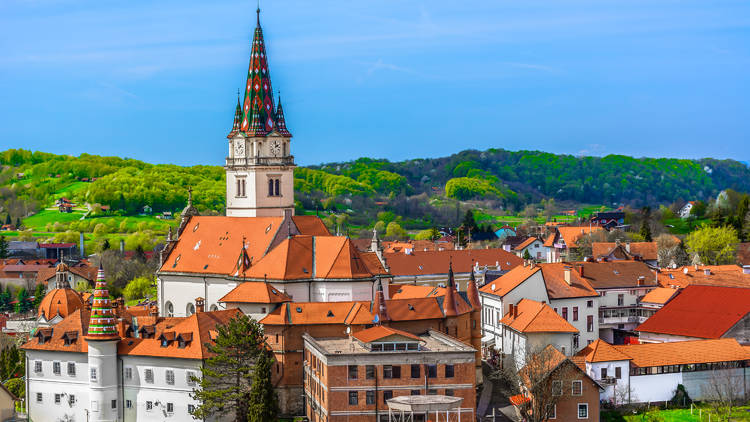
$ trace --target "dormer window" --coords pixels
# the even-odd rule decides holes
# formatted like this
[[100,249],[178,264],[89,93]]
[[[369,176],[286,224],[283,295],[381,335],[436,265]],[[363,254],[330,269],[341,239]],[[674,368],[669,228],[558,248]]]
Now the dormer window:
[[37,331],[36,335],[38,339],[38,343],[40,344],[44,344],[50,340],[52,336],[53,332],[53,328],[42,328]]
[[70,332],[65,332],[62,338],[65,346],[69,346],[70,345],[75,344],[78,336],[78,332],[76,331],[68,331]]
[[177,336],[178,348],[185,348],[192,340],[192,333],[181,333]]
[[159,337],[161,347],[168,347],[175,339],[175,333],[173,332],[163,332]]

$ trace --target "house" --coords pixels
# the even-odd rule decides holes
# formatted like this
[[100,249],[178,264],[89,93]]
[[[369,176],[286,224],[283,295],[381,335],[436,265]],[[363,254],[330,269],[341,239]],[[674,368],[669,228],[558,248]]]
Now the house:
[[245,314],[259,321],[283,303],[292,301],[290,297],[272,286],[271,284],[262,282],[244,282],[220,299],[219,303],[224,304],[226,309],[238,308]]
[[60,281],[63,280],[67,285],[71,286],[75,289],[87,289],[94,286],[96,280],[97,268],[86,263],[81,262],[73,265],[68,265],[62,262],[55,267],[43,268],[37,272],[36,282],[46,284],[48,292],[59,287],[61,285]]
[[480,285],[484,284],[484,274],[489,270],[506,272],[522,263],[522,259],[517,256],[502,249],[494,248],[474,249],[435,251],[415,251],[396,253],[383,253],[384,263],[388,270],[394,284],[416,284],[436,286],[446,286],[448,281],[447,262],[452,262],[452,266],[456,271],[454,276],[460,290],[466,290],[472,271],[477,277]]
[[591,223],[597,225],[606,229],[606,230],[610,230],[614,228],[624,226],[624,221],[625,213],[622,211],[611,211],[607,212],[597,212],[593,214],[590,218]]
[[519,371],[522,393],[518,395],[510,397],[510,401],[520,414],[538,413],[545,412],[548,420],[559,420],[563,421],[584,420],[599,421],[599,401],[601,386],[590,377],[586,372],[553,346],[549,345],[531,357],[526,365]]
[[495,234],[500,241],[502,242],[506,237],[511,236],[516,236],[516,230],[510,226],[506,224],[495,231]]
[[548,345],[552,345],[564,355],[574,353],[574,336],[578,335],[578,330],[554,311],[549,305],[529,299],[523,299],[515,305],[510,305],[509,311],[499,322],[503,333],[501,351],[506,357],[506,364],[511,364],[516,369],[522,368],[527,362],[529,354],[541,350]]
[[479,293],[482,309],[482,339],[486,353],[503,352],[502,345],[503,328],[498,321],[511,310],[511,306],[517,304],[523,299],[529,299],[548,304],[556,314],[576,328],[577,332],[573,337],[573,347],[565,348],[573,353],[599,338],[599,293],[568,264],[559,263],[557,264],[534,264],[517,267],[501,277],[481,287]]
[[704,339],[732,338],[744,345],[750,345],[750,288],[692,285],[685,288],[644,322],[636,328],[641,342],[667,342]]
[[529,237],[528,239],[513,248],[513,252],[518,256],[522,258],[525,256],[527,251],[532,260],[541,261],[546,258],[546,249],[544,246],[542,241],[535,237]]
[[[737,245],[737,249],[736,251],[738,264],[744,267],[750,266],[750,242],[745,243],[741,243]],[[750,270],[750,267],[747,269]]]
[[695,204],[695,201],[689,201],[679,210],[678,214],[680,218],[684,219],[688,218],[691,214],[692,209]]
[[590,224],[589,226],[560,226],[554,227],[552,232],[548,235],[543,244],[547,249],[547,257],[546,262],[550,263],[565,261],[571,259],[570,252],[578,247],[576,242],[584,236],[595,232],[602,231],[604,228]]
[[[303,334],[304,350],[304,388],[307,418],[311,421],[342,421],[353,420],[377,422],[389,416],[389,400],[400,397],[419,396],[423,403],[434,399],[436,404],[441,402],[443,397],[460,400],[460,415],[466,420],[473,420],[476,406],[475,350],[454,338],[434,330],[417,335],[383,325],[377,325],[346,337],[330,338],[316,338],[308,334]],[[423,409],[412,414],[412,420],[426,420],[434,417],[434,413],[427,414]]]
[[11,392],[0,382],[0,420],[6,421],[7,420],[12,420],[16,415],[16,409],[15,405],[20,399]]
[[640,299],[640,305],[646,308],[660,309],[681,291],[675,287],[657,287],[650,291]]
[[656,242],[628,242],[624,243],[616,242],[592,242],[592,255],[595,260],[605,260],[609,261],[626,260],[637,260],[642,261],[653,268],[658,268],[658,250]]
[[750,384],[746,376],[750,352],[733,339],[717,339],[713,340],[682,341],[665,343],[618,345],[610,345],[600,339],[577,354],[573,359],[592,378],[605,387],[600,399],[620,405],[627,403],[650,403],[671,400],[678,385],[683,385],[692,400],[706,400],[704,385],[713,377],[717,377],[737,385],[739,395],[746,396]]
[[38,243],[39,252],[39,256],[50,259],[62,259],[63,256],[67,256],[70,257],[75,255],[78,244],[74,243]]
[[662,269],[657,273],[659,284],[664,287],[682,288],[692,285],[718,286],[731,287],[750,288],[750,266],[740,267],[736,265],[714,265],[710,266],[696,265],[692,265],[673,269],[670,268]]

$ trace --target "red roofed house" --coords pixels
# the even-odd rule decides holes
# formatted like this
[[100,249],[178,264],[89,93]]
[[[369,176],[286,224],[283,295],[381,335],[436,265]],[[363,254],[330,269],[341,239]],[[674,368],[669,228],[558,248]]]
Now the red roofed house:
[[546,259],[546,249],[544,246],[543,241],[534,237],[530,237],[513,248],[513,252],[522,259],[527,251],[531,257],[531,258],[539,262]]
[[741,344],[750,345],[750,289],[745,288],[693,285],[685,288],[652,316],[636,328],[641,342],[654,343],[704,339],[734,338]]
[[558,226],[554,227],[552,233],[544,240],[544,245],[547,249],[546,263],[559,262],[566,261],[571,259],[570,253],[572,249],[576,249],[578,246],[576,242],[582,237],[595,232],[604,230],[601,226],[592,225],[590,226]]

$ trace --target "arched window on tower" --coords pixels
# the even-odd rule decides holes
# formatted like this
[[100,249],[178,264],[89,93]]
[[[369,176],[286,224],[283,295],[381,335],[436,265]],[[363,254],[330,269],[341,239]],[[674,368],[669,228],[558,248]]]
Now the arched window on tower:
[[275,196],[280,196],[280,179],[275,179]]
[[268,182],[268,196],[274,196],[274,181],[273,179],[269,179]]

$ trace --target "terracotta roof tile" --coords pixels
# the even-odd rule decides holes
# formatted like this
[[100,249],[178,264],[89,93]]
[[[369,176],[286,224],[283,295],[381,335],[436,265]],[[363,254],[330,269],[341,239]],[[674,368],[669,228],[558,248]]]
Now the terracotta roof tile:
[[631,358],[603,340],[597,339],[576,354],[576,356],[581,358],[590,363],[630,360]]
[[521,333],[544,332],[550,332],[577,333],[578,330],[556,313],[548,305],[528,299],[523,299],[515,306],[519,309],[515,319],[509,311],[499,322]]
[[702,285],[750,288],[750,274],[745,274],[742,268],[736,265],[716,265],[712,266],[699,266],[697,270],[694,266],[687,266],[676,269],[662,269],[658,276],[659,284],[665,287],[675,286],[680,287],[685,287],[689,285]]
[[631,358],[631,365],[642,367],[705,363],[750,360],[750,355],[746,348],[742,347],[733,337],[724,339],[684,341],[661,343],[653,343],[630,345],[621,345],[611,346]]
[[574,298],[581,297],[594,297],[599,295],[586,278],[580,276],[580,274],[575,268],[571,268],[570,279],[570,283],[566,282],[565,277],[565,266],[570,267],[570,264],[560,263],[538,264],[542,271],[543,278],[547,289],[548,297],[552,299]]
[[499,278],[481,287],[478,291],[498,296],[503,297],[541,269],[539,266],[527,266],[519,265]]
[[389,286],[391,290],[390,299],[403,299],[422,298],[432,296],[444,296],[445,288],[431,286],[411,285],[390,284]]
[[53,318],[58,314],[64,318],[70,315],[75,311],[84,307],[84,302],[80,294],[74,290],[69,288],[63,289],[58,288],[52,290],[44,296],[40,304],[37,315],[40,316],[44,314],[45,318],[49,319]]
[[356,332],[352,336],[363,343],[369,343],[371,342],[385,339],[389,337],[404,337],[421,342],[424,340],[413,334],[400,330],[380,325]]
[[668,334],[701,338],[719,338],[750,312],[750,289],[726,287],[693,285],[685,288],[662,308],[636,328],[637,331]]
[[666,303],[680,291],[674,288],[657,287],[649,292],[641,298],[641,303],[647,303],[660,304],[662,305]]
[[639,287],[638,283],[639,277],[644,276],[644,283],[641,287],[657,287],[656,274],[643,261],[614,261],[612,262],[590,262],[576,263],[575,266],[583,266],[584,273],[583,277],[593,288],[598,289],[633,287]]
[[289,302],[292,300],[287,295],[274,287],[270,283],[258,282],[244,282],[240,284],[219,300],[219,302],[230,303],[276,303]]
[[565,242],[568,248],[576,248],[578,239],[587,234],[604,230],[598,226],[558,226],[556,228],[560,235],[560,236]]
[[415,251],[411,254],[399,253],[383,254],[391,273],[396,276],[407,275],[440,274],[448,274],[448,262],[452,259],[453,267],[460,272],[468,272],[470,268],[477,263],[481,266],[487,265],[492,266],[499,264],[502,269],[507,271],[522,264],[523,260],[514,254],[498,248],[492,249],[478,249],[431,251]]
[[532,244],[536,241],[539,240],[535,237],[529,237],[529,238],[525,240],[514,248],[514,250],[519,251],[520,251]]
[[643,260],[658,260],[658,250],[656,242],[637,242],[629,243],[630,252],[627,252],[627,244],[620,244],[618,248],[618,244],[614,242],[592,242],[592,255],[596,258],[603,256],[607,256],[612,253],[618,254],[617,253],[616,249],[619,249],[632,256],[638,255]]
[[554,232],[550,234],[549,234],[545,240],[543,246],[548,247],[553,247],[554,245],[555,240],[557,236],[557,234],[558,233]]

